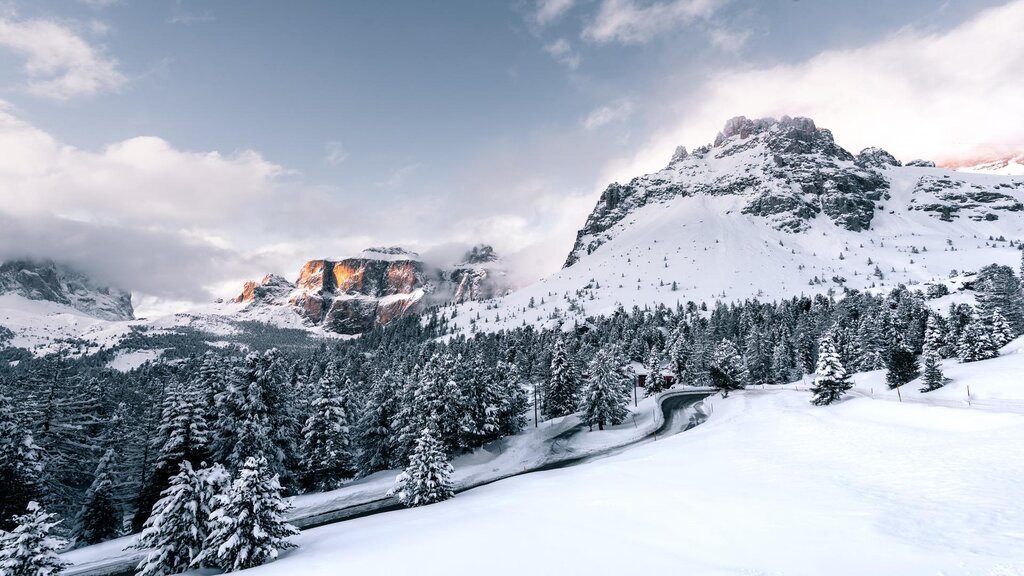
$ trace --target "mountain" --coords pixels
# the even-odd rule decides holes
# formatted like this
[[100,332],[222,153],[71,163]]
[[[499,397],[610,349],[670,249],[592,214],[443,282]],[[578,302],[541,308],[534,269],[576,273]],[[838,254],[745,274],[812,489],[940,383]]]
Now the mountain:
[[87,276],[66,266],[50,261],[13,260],[0,264],[0,294],[16,295],[29,300],[50,302],[68,307],[96,319],[116,321],[134,319],[134,313],[130,292],[116,288],[99,285]]
[[360,334],[410,312],[420,311],[430,304],[472,301],[502,295],[509,287],[501,262],[491,246],[479,245],[467,252],[461,261],[450,265],[439,266],[426,263],[419,255],[399,247],[371,248],[352,258],[309,260],[300,270],[295,284],[278,275],[268,275],[258,282],[248,282],[233,302],[246,305],[240,315],[253,316],[274,308],[289,309],[300,316],[305,325],[340,334]]
[[619,306],[680,303],[751,298],[779,298],[856,289],[886,290],[901,283],[946,282],[952,271],[974,270],[992,262],[1017,265],[1020,255],[1015,242],[1024,238],[1024,177],[960,172],[919,160],[903,164],[881,148],[868,148],[855,155],[838,145],[831,132],[806,118],[756,119],[739,117],[729,120],[712,143],[691,151],[679,146],[665,169],[606,187],[578,235],[562,271],[494,302],[464,304],[455,314],[458,326],[486,330],[572,319],[581,322],[587,315],[611,313]]
[[1024,175],[1024,150],[1008,151],[1004,150],[973,155],[943,162],[943,166],[965,172],[987,173],[1019,176]]

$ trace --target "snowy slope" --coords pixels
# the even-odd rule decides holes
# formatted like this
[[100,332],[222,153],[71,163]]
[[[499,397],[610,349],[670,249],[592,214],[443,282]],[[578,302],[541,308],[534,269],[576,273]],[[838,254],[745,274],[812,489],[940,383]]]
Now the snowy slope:
[[[710,148],[679,156],[661,172],[609,187],[583,230],[566,267],[554,275],[503,298],[459,306],[453,322],[460,327],[488,330],[547,322],[556,314],[571,320],[610,312],[618,306],[680,303],[751,298],[774,299],[854,288],[884,290],[900,285],[944,280],[952,270],[975,270],[992,262],[1017,266],[1021,254],[1008,241],[1024,239],[1024,177],[961,173],[943,168],[898,165],[883,151],[869,150],[858,157],[827,147],[832,135],[805,154],[779,154],[762,135],[734,133]],[[884,185],[874,190],[876,176]]]
[[467,492],[441,504],[379,515],[306,531],[294,539],[300,548],[251,573],[259,575],[388,573],[393,574],[548,574],[855,575],[869,574],[994,576],[1024,574],[1024,466],[1018,449],[1024,440],[1024,416],[854,398],[828,408],[811,407],[807,391],[748,391],[716,402],[714,417],[691,431],[578,467],[517,477]]

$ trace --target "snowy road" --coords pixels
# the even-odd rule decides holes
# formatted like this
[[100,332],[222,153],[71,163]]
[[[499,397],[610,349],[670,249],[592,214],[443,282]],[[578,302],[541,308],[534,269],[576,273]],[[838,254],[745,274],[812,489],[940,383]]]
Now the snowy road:
[[[625,451],[629,448],[688,430],[707,419],[710,409],[703,405],[703,400],[714,394],[714,389],[682,388],[666,391],[655,399],[660,408],[646,421],[650,424],[640,427],[635,413],[631,416],[635,434],[623,434],[623,428],[628,432],[629,421],[621,426],[617,434],[611,431],[589,433],[585,424],[576,424],[543,441],[542,449],[510,464],[507,460],[499,465],[487,462],[486,470],[478,471],[456,469],[455,492],[463,492],[516,476],[577,465]],[[305,502],[318,499],[321,495],[304,495],[297,498],[289,521],[303,530],[391,511],[402,508],[395,498],[384,496],[393,483],[394,472],[377,474],[352,486],[335,492],[354,492],[346,497],[333,498],[319,504]],[[68,576],[118,576],[132,574],[146,552],[123,550],[134,541],[135,534],[66,553],[63,557],[74,564],[63,573]],[[527,437],[543,432],[543,428],[519,436]],[[515,454],[510,450],[508,456],[515,459]]]

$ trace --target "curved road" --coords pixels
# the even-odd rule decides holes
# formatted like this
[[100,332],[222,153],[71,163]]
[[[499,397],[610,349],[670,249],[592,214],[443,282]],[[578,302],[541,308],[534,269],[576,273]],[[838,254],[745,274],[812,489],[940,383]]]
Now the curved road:
[[[620,445],[583,452],[574,452],[569,439],[590,429],[587,425],[580,424],[552,438],[547,454],[542,464],[455,487],[456,494],[515,476],[568,467],[620,453],[633,446],[685,431],[705,421],[708,416],[701,403],[717,391],[710,389],[677,389],[664,392],[658,399],[662,414],[662,422],[654,431]],[[289,519],[292,524],[303,530],[338,522],[396,510],[404,508],[394,497],[385,497],[307,516]],[[144,551],[136,551],[114,558],[110,558],[85,565],[74,565],[62,572],[67,576],[127,576],[135,573],[135,568],[145,555]]]

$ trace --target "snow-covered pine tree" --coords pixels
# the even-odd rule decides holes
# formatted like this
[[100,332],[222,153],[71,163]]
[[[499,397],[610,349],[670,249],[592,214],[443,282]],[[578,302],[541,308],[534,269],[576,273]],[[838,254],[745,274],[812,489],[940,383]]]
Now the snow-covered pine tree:
[[396,496],[403,505],[413,507],[435,503],[451,498],[454,494],[450,478],[453,470],[442,445],[430,428],[426,427],[422,431],[411,454],[409,464],[397,478],[395,485],[387,494]]
[[186,571],[202,553],[210,521],[210,501],[209,486],[200,475],[195,472],[190,462],[186,461],[179,463],[179,472],[171,478],[170,486],[162,492],[133,548],[150,551],[137,568],[137,576],[162,576]]
[[45,512],[36,501],[30,501],[26,507],[26,513],[12,518],[16,528],[10,533],[0,534],[0,574],[7,576],[54,576],[61,573],[67,565],[56,553],[63,547],[63,542],[49,533],[60,521],[54,519],[54,515]]
[[523,385],[520,372],[515,363],[507,362],[499,362],[497,372],[501,377],[497,384],[499,388],[499,400],[497,420],[499,434],[503,436],[517,434],[526,426],[526,412],[529,406],[529,399]]
[[887,371],[886,376],[886,380],[887,384],[890,389],[895,389],[911,381],[919,375],[919,366],[917,358],[914,354],[906,345],[899,343],[890,351],[886,364]]
[[927,392],[935,390],[945,385],[946,379],[941,369],[939,362],[939,355],[935,350],[929,349],[924,353],[924,366],[923,375],[924,387],[919,390],[922,392]]
[[989,327],[983,321],[975,311],[971,316],[969,321],[961,333],[957,349],[957,358],[963,363],[978,361],[996,357],[999,349],[994,345]]
[[298,530],[283,519],[289,505],[281,495],[281,487],[277,475],[271,473],[266,459],[250,457],[244,462],[226,495],[216,498],[216,507],[210,515],[210,530],[201,553],[195,561],[196,565],[214,566],[229,572],[241,570],[265,564],[277,558],[279,551],[296,547],[286,539],[297,534]]
[[398,410],[398,388],[397,381],[389,370],[382,370],[372,383],[357,426],[357,468],[362,475],[389,469],[397,464],[395,443],[397,439],[396,418]]
[[651,396],[660,393],[669,388],[662,374],[662,365],[661,356],[656,347],[652,346],[645,366],[648,373],[645,384],[645,396]]
[[936,313],[930,313],[928,317],[923,344],[924,352],[933,351],[941,357],[942,351],[946,349],[946,335],[945,326],[940,316]]
[[681,329],[677,329],[676,334],[670,342],[669,351],[669,361],[670,369],[676,381],[680,384],[687,381],[689,360],[692,353],[687,337],[683,333]]
[[604,430],[605,424],[614,425],[619,424],[628,414],[629,397],[615,358],[605,350],[599,350],[590,363],[586,384],[580,408],[583,412],[582,421],[592,427],[597,424],[599,430]]
[[96,468],[93,481],[86,493],[82,506],[75,523],[74,538],[76,544],[88,545],[111,539],[120,535],[123,523],[123,512],[116,494],[111,469],[116,452],[109,448],[101,458]]
[[857,362],[856,371],[870,371],[885,368],[885,363],[879,325],[870,314],[865,314],[858,323],[856,336],[861,355]]
[[1010,266],[991,264],[980,269],[977,274],[975,285],[978,301],[983,317],[987,317],[993,312],[997,311],[1011,324],[1013,337],[1024,331],[1024,294],[1021,290],[1021,283]]
[[735,345],[730,339],[723,339],[715,349],[709,371],[712,385],[723,393],[723,397],[727,397],[729,392],[745,388],[747,381],[747,373],[744,362]]
[[0,531],[13,529],[16,525],[13,517],[23,512],[31,501],[41,498],[42,494],[41,476],[43,468],[40,458],[40,449],[35,443],[28,427],[15,414],[10,398],[0,393],[0,488]]
[[990,332],[993,346],[997,349],[1001,348],[1011,341],[1015,336],[1014,331],[1010,325],[997,309],[992,311],[990,321]]
[[816,376],[812,390],[813,396],[811,403],[818,406],[825,406],[837,401],[853,386],[840,358],[831,335],[826,334],[819,343]]
[[580,384],[575,364],[570,354],[564,337],[560,337],[556,340],[552,354],[550,368],[550,376],[544,400],[544,412],[547,417],[552,418],[571,414],[577,409]]
[[303,439],[301,448],[303,472],[302,484],[307,491],[322,490],[329,490],[338,486],[341,480],[351,477],[354,473],[350,442],[350,417],[346,409],[347,402],[345,398],[347,390],[335,388],[335,380],[326,373],[317,383],[316,396],[311,403],[311,412],[302,431]]

